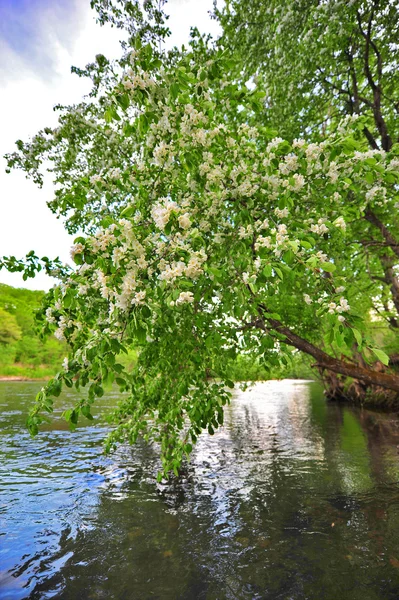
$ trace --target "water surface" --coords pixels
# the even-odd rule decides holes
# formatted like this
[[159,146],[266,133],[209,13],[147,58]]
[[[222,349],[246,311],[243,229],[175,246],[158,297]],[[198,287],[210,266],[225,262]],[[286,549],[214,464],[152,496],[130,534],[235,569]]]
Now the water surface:
[[[52,425],[32,441],[25,428],[26,412],[40,384],[0,382],[0,600],[40,599],[193,600],[398,600],[399,594],[399,420],[397,416],[326,404],[317,385],[304,382],[283,381],[257,384],[248,392],[237,391],[231,406],[226,409],[225,426],[213,436],[203,434],[181,480],[162,485],[154,483],[159,464],[156,452],[143,444],[122,448],[107,458],[102,453],[102,440],[108,428],[99,417],[71,433],[59,417],[60,410],[72,400],[69,393],[61,396],[58,415]],[[111,394],[100,401],[106,413],[118,398]]]

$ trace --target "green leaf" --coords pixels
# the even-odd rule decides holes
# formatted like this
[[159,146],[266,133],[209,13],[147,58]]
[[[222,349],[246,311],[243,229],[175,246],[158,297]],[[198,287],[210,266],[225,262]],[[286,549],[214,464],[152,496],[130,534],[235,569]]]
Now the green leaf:
[[146,339],[146,331],[143,326],[138,326],[135,331],[135,334],[137,339],[139,343],[144,343]]
[[133,215],[136,211],[136,209],[132,206],[128,206],[121,212],[121,216],[124,217],[129,217]]
[[90,411],[90,406],[86,405],[84,405],[81,407],[81,411],[82,413],[87,419],[92,420],[93,420],[93,416]]
[[218,278],[222,277],[223,273],[221,270],[215,267],[208,267],[208,272],[209,272],[217,278]]
[[112,110],[109,108],[105,111],[104,118],[107,123],[108,123],[112,122],[113,116]]
[[377,357],[384,365],[388,366],[389,362],[389,356],[383,351],[379,349],[373,348],[371,348],[372,351]]
[[264,266],[263,271],[262,271],[264,276],[268,278],[272,276],[272,271],[273,273],[272,266],[268,264]]
[[124,110],[127,110],[130,104],[130,99],[128,94],[125,94],[116,96],[117,101]]
[[75,425],[78,423],[79,410],[75,409],[73,410],[72,410],[70,415],[69,418],[69,422]]
[[178,97],[180,90],[179,84],[175,82],[171,84],[170,89],[171,95],[173,99],[176,99]]
[[289,250],[283,254],[283,260],[289,265],[293,263],[295,259],[295,256],[292,250]]
[[345,340],[343,335],[342,334],[342,333],[337,330],[335,330],[335,341],[338,346],[338,347],[342,348],[346,346]]
[[262,341],[261,341],[263,349],[264,348],[269,349],[273,349],[274,347],[274,340],[270,335],[266,335],[262,337]]
[[69,410],[64,411],[62,415],[64,419],[68,422],[69,422],[71,417],[72,411],[72,409],[67,409]]
[[95,384],[94,386],[94,390],[95,394],[99,397],[102,397],[104,394],[104,389],[99,384]]
[[336,269],[336,265],[330,262],[324,262],[326,263],[321,263],[320,266],[324,271],[331,273],[335,271]]
[[374,175],[371,171],[367,171],[365,174],[365,178],[366,180],[370,185],[373,184],[374,180],[375,180]]
[[360,347],[362,344],[362,336],[360,332],[355,328],[352,328],[352,331],[355,337],[357,343]]

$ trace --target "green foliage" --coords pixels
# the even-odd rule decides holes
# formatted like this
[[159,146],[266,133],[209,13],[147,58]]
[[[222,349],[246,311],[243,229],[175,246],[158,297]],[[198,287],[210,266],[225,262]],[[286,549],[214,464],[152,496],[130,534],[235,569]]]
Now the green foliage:
[[0,283],[0,375],[8,375],[28,377],[46,377],[54,375],[58,369],[63,357],[67,351],[65,345],[54,339],[40,339],[35,320],[35,313],[40,308],[45,294],[40,291],[33,291],[15,288]]
[[278,361],[276,365],[272,365],[261,362],[257,356],[238,355],[236,359],[228,367],[227,373],[231,380],[238,382],[257,381],[266,381],[272,379],[307,379],[311,380],[317,378],[317,374],[311,367],[309,358],[300,353],[295,352],[284,362]]
[[[398,204],[398,150],[384,131],[375,78],[383,78],[369,30],[366,42],[356,42],[355,71],[364,59],[371,70],[355,81],[372,87],[360,109],[347,113],[339,95],[327,96],[340,79],[320,91],[312,61],[320,62],[323,74],[341,61],[343,46],[359,9],[358,2],[348,4],[349,27],[330,2],[289,3],[290,11],[284,12],[285,3],[263,2],[246,3],[235,0],[219,16],[226,33],[214,44],[194,32],[190,47],[163,54],[155,40],[165,34],[163,17],[153,2],[147,2],[147,17],[137,2],[95,3],[101,21],[129,28],[121,59],[112,62],[101,56],[78,75],[92,78],[92,93],[76,106],[60,107],[59,126],[41,131],[30,143],[17,142],[18,152],[7,156],[9,168],[19,167],[41,184],[44,170],[50,163],[57,189],[49,208],[65,219],[68,231],[83,231],[71,249],[76,268],[70,274],[59,268],[60,285],[47,294],[40,317],[44,334],[53,333],[70,347],[63,369],[38,395],[29,419],[30,432],[35,435],[64,385],[88,392],[63,415],[73,428],[81,415],[90,419],[92,403],[114,384],[124,393],[107,446],[141,437],[160,446],[164,472],[177,471],[203,429],[212,434],[223,421],[223,407],[229,402],[234,379],[247,369],[247,377],[258,378],[266,367],[271,373],[300,368],[294,348],[307,353],[322,367],[362,378],[368,386],[377,377],[372,356],[387,364],[385,345],[398,320],[399,293],[395,297],[399,230],[393,218]],[[386,17],[362,2],[361,22],[376,23],[376,37],[384,36]],[[382,386],[399,391],[399,377],[388,374],[377,375]],[[264,12],[267,23],[252,52],[251,36]],[[43,264],[33,253],[25,264],[28,275]],[[10,257],[3,264],[23,270],[23,263]],[[386,59],[391,35],[380,42]],[[397,70],[389,69],[383,75],[395,83]],[[131,352],[138,352],[131,371],[127,368]],[[394,123],[394,113],[388,108],[385,125]],[[364,38],[361,25],[357,38]]]
[[7,257],[4,256],[0,258],[0,271],[4,268],[11,272],[17,272],[22,273],[22,277],[25,282],[29,278],[35,277],[36,273],[43,271],[50,276],[61,278],[67,276],[70,271],[70,266],[62,264],[59,258],[51,260],[47,257],[40,258],[31,250],[26,256],[26,258],[21,260],[13,256]]
[[14,315],[11,314],[4,309],[0,308],[0,344],[7,345],[11,344],[19,340],[21,336],[21,330]]
[[248,79],[257,76],[257,83],[265,86],[266,97],[264,118],[279,130],[280,134],[290,139],[300,136],[314,140],[324,138],[327,129],[336,127],[340,118],[355,114],[361,116],[362,128],[369,128],[368,133],[377,140],[381,137],[382,147],[388,151],[387,135],[393,140],[398,139],[399,125],[397,114],[397,92],[399,85],[399,52],[397,41],[399,35],[398,0],[355,0],[351,2],[336,0],[250,0],[227,0],[217,15],[223,28],[222,45],[228,47]]

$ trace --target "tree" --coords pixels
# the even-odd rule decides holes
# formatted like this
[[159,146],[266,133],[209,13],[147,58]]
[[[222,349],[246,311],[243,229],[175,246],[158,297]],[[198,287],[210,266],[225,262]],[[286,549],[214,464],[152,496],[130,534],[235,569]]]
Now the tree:
[[[28,425],[35,435],[46,411],[50,412],[62,385],[88,388],[88,395],[64,414],[73,426],[81,414],[91,419],[90,406],[114,381],[125,395],[116,415],[117,426],[108,438],[108,448],[124,438],[134,442],[138,435],[160,443],[164,472],[176,471],[203,428],[212,433],[223,420],[223,407],[229,400],[233,383],[227,377],[228,362],[243,351],[271,364],[294,347],[314,357],[319,368],[359,380],[365,387],[377,386],[398,395],[399,376],[369,364],[373,355],[387,366],[388,356],[374,343],[370,331],[370,309],[384,300],[381,282],[369,277],[356,228],[368,211],[390,215],[396,208],[399,176],[396,149],[368,148],[362,119],[330,123],[328,135],[317,141],[281,138],[265,119],[265,92],[262,85],[244,85],[241,65],[229,52],[194,33],[189,49],[164,53],[140,32],[134,32],[119,61],[111,62],[101,55],[81,73],[90,76],[94,83],[91,95],[78,105],[62,108],[58,128],[43,130],[29,143],[18,142],[18,152],[8,157],[9,167],[19,166],[40,183],[40,166],[50,159],[58,188],[51,209],[67,218],[66,225],[72,232],[79,226],[87,233],[77,238],[71,254],[77,267],[46,297],[42,318],[44,329],[70,345],[69,363],[39,394]],[[118,357],[132,347],[140,349],[134,372],[128,374]],[[3,262],[22,268],[14,258]],[[360,360],[353,362],[353,346]],[[31,256],[30,271],[37,257]]]
[[17,367],[23,369],[33,365],[45,365],[52,366],[54,374],[58,369],[60,363],[65,355],[66,349],[65,345],[53,338],[41,340],[38,335],[35,319],[35,312],[40,308],[44,293],[37,291],[18,289],[0,283],[0,342],[2,346],[0,360],[0,366],[10,366],[14,363],[21,363]]
[[[300,135],[311,141],[319,141],[327,136],[332,127],[342,118],[357,118],[359,126],[371,149],[392,150],[393,143],[399,140],[398,55],[397,41],[399,29],[398,2],[379,0],[357,0],[347,3],[329,1],[321,3],[313,0],[288,2],[256,0],[250,4],[237,0],[227,1],[223,10],[216,13],[223,26],[222,44],[234,53],[242,71],[243,80],[253,77],[264,84],[267,94],[263,119],[273,124],[289,141]],[[353,221],[347,232],[347,252],[352,253],[351,268],[358,274],[359,266],[366,272],[364,295],[370,295],[369,280],[379,281],[380,290],[373,291],[374,308],[390,327],[390,338],[397,337],[399,302],[398,256],[399,230],[396,210],[386,210],[381,203],[373,206],[369,205],[359,221]],[[343,380],[336,391],[342,395]],[[359,361],[355,347],[353,359]],[[352,202],[350,193],[347,201]]]
[[5,310],[0,307],[0,344],[5,345],[9,345],[19,340],[21,336],[21,330],[14,316]]
[[299,136],[323,138],[331,122],[349,115],[362,115],[364,126],[363,132],[372,148],[380,147],[386,151],[390,150],[399,133],[397,92],[399,84],[398,66],[399,56],[397,41],[399,34],[399,4],[397,0],[355,0],[348,2],[329,0],[322,2],[315,0],[258,0],[248,3],[243,0],[227,0],[223,9],[217,15],[223,27],[222,43],[234,53],[247,77],[257,76],[264,81],[267,90],[266,113],[269,120],[288,140]]

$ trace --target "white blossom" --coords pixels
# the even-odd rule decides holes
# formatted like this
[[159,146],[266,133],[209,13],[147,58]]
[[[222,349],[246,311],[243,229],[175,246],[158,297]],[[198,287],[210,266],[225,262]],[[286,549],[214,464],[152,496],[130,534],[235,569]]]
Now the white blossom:
[[344,232],[346,229],[346,224],[343,218],[344,217],[339,217],[334,221],[334,225],[339,228],[341,228]]
[[191,221],[189,216],[188,213],[184,213],[178,217],[178,221],[181,228],[184,229],[188,229],[191,225]]
[[193,303],[194,301],[194,296],[192,292],[181,292],[179,296],[176,301],[176,304],[179,305],[186,303]]
[[84,245],[80,243],[77,243],[71,247],[70,254],[71,258],[74,259],[77,254],[80,254],[84,252]]

